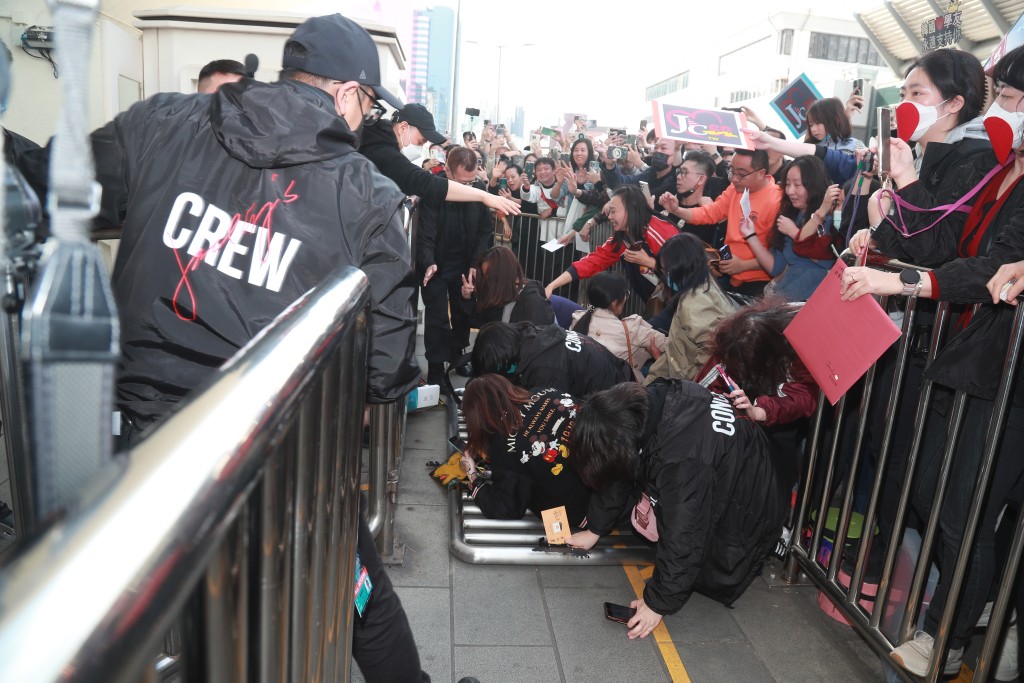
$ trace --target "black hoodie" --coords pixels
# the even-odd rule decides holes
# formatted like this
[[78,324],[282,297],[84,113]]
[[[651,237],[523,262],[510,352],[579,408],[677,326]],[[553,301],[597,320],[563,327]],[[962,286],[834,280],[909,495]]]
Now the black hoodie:
[[289,304],[340,265],[360,267],[369,277],[372,302],[367,399],[379,402],[400,399],[418,379],[414,358],[415,321],[412,315],[413,275],[399,212],[404,195],[353,148],[357,139],[325,92],[294,80],[271,84],[245,81],[224,86],[214,95],[159,94],[135,105],[92,135],[98,178],[103,186],[101,222],[124,225],[113,280],[122,326],[122,359],[117,389],[119,406],[144,424],[163,414],[245,344]]

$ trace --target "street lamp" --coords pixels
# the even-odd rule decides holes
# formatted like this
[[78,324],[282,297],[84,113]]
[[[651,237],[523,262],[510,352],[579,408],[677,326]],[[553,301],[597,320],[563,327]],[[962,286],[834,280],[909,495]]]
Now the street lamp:
[[[535,43],[512,43],[514,44],[492,45],[498,49],[497,89],[496,107],[495,118],[495,122],[500,121],[500,102],[502,71],[502,60],[503,50],[509,47],[522,48],[535,46]],[[466,40],[468,41],[462,41],[468,44],[485,45],[491,45],[488,43],[484,43],[477,41]]]

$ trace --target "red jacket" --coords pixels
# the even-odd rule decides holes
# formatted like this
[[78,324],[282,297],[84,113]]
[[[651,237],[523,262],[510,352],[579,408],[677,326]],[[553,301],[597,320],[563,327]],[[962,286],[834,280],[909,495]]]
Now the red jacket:
[[[617,248],[613,246],[613,238],[609,238],[605,243],[598,247],[590,254],[574,263],[572,269],[580,279],[586,279],[609,268],[620,259],[625,250],[624,244]],[[645,241],[652,255],[656,257],[666,240],[680,233],[678,228],[671,223],[656,217],[652,217],[645,231]]]
[[[790,379],[781,385],[774,394],[749,398],[766,412],[766,420],[758,424],[766,427],[793,422],[799,419],[810,416],[816,411],[820,389],[800,359],[796,358],[789,372]],[[721,359],[713,355],[697,375],[695,381],[701,381]],[[723,394],[729,393],[724,382],[719,376],[709,387],[711,391]]]

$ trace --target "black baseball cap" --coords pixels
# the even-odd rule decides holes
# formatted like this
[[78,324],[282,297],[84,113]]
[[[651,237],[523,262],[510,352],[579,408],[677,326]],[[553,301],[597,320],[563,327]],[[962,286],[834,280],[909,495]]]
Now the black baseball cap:
[[436,129],[432,114],[422,105],[417,103],[409,103],[395,113],[393,119],[395,123],[406,122],[418,129],[421,134],[429,141],[435,144],[444,144],[448,139]]
[[301,44],[306,50],[306,56],[300,57],[284,54],[282,62],[283,67],[297,69],[323,77],[345,82],[353,81],[373,87],[377,97],[396,109],[401,109],[403,105],[401,101],[382,86],[379,60],[377,47],[369,33],[355,22],[337,14],[310,18],[296,28],[288,40]]

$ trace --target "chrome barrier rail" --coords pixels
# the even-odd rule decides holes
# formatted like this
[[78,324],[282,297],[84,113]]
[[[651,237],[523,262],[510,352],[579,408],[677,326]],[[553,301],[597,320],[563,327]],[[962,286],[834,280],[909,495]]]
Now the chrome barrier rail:
[[[495,214],[494,242],[496,246],[507,246],[515,252],[528,279],[536,280],[545,286],[568,268],[577,260],[586,257],[585,253],[577,251],[572,243],[553,253],[545,250],[541,246],[546,240],[540,239],[539,221],[543,220],[556,221],[559,227],[552,231],[557,237],[565,233],[564,218],[543,219],[537,214],[524,214],[504,219],[500,214]],[[553,293],[573,300],[585,307],[589,302],[587,295],[588,280],[582,280]],[[592,226],[588,241],[592,249],[604,244],[612,235],[613,231],[610,222]],[[643,314],[645,307],[644,302],[632,291],[622,315]],[[504,239],[503,221],[508,221],[511,230],[511,239]],[[608,269],[613,272],[623,272],[622,263],[615,263]]]
[[[654,546],[629,532],[623,535],[613,534],[601,539],[595,547],[586,552],[575,552],[567,548],[543,548],[540,543],[545,535],[542,521],[530,513],[522,520],[489,520],[461,489],[455,488],[448,491],[449,517],[449,552],[461,561],[474,564],[539,565],[633,565],[654,563]],[[464,419],[458,406],[452,401],[447,406],[449,435],[467,437]],[[454,451],[445,452],[445,460]]]
[[[786,574],[791,581],[801,568],[865,640],[885,661],[894,648],[914,635],[925,598],[941,511],[968,397],[962,390],[955,393],[948,423],[946,443],[932,507],[920,538],[907,524],[912,489],[925,432],[925,422],[934,398],[934,384],[926,379],[919,388],[906,382],[915,336],[929,333],[925,364],[930,364],[945,343],[957,309],[942,301],[931,310],[931,302],[899,298],[905,302],[901,339],[861,380],[857,410],[847,410],[847,394],[832,410],[822,394],[808,438],[807,455]],[[1002,378],[989,424],[982,457],[962,543],[953,575],[940,577],[951,586],[933,647],[936,653],[926,677],[919,679],[893,664],[894,670],[907,681],[925,680],[933,683],[941,679],[952,622],[963,586],[1009,404],[1010,391],[1016,378],[1024,328],[1024,304],[1017,308],[1003,364]],[[979,683],[989,680],[993,658],[1007,612],[1024,545],[1024,514],[1018,520],[985,637],[982,654],[973,680]],[[888,474],[898,475],[899,494],[873,606],[865,608],[865,574],[880,510],[883,486]],[[862,455],[872,402],[885,400],[885,415],[859,541],[849,535],[858,484],[865,482]],[[892,453],[898,406],[905,395],[912,399],[918,390],[913,430],[905,463]],[[842,493],[831,544],[826,537],[826,520],[840,489]],[[850,542],[857,545],[852,573],[842,570],[842,557]],[[868,265],[890,271],[913,266],[893,260],[877,259]],[[854,419],[852,448],[844,447],[843,428],[846,418]],[[891,380],[879,383],[878,370],[884,362],[891,371]],[[903,473],[887,471],[891,467],[906,467]],[[920,325],[922,314],[933,318]],[[882,299],[883,308],[893,302]]]
[[211,378],[211,382],[134,449],[118,458],[118,467],[61,520],[19,550],[0,577],[0,681],[123,681],[156,678],[153,662],[171,625],[183,622],[179,681],[275,681],[348,680],[359,491],[359,459],[366,375],[368,283],[360,271],[344,267],[297,301]]
[[406,416],[406,407],[403,401],[373,405],[370,410],[370,448],[369,461],[368,518],[369,527],[377,542],[378,549],[384,558],[390,558],[396,550],[394,522],[399,480],[400,462],[403,447]]

